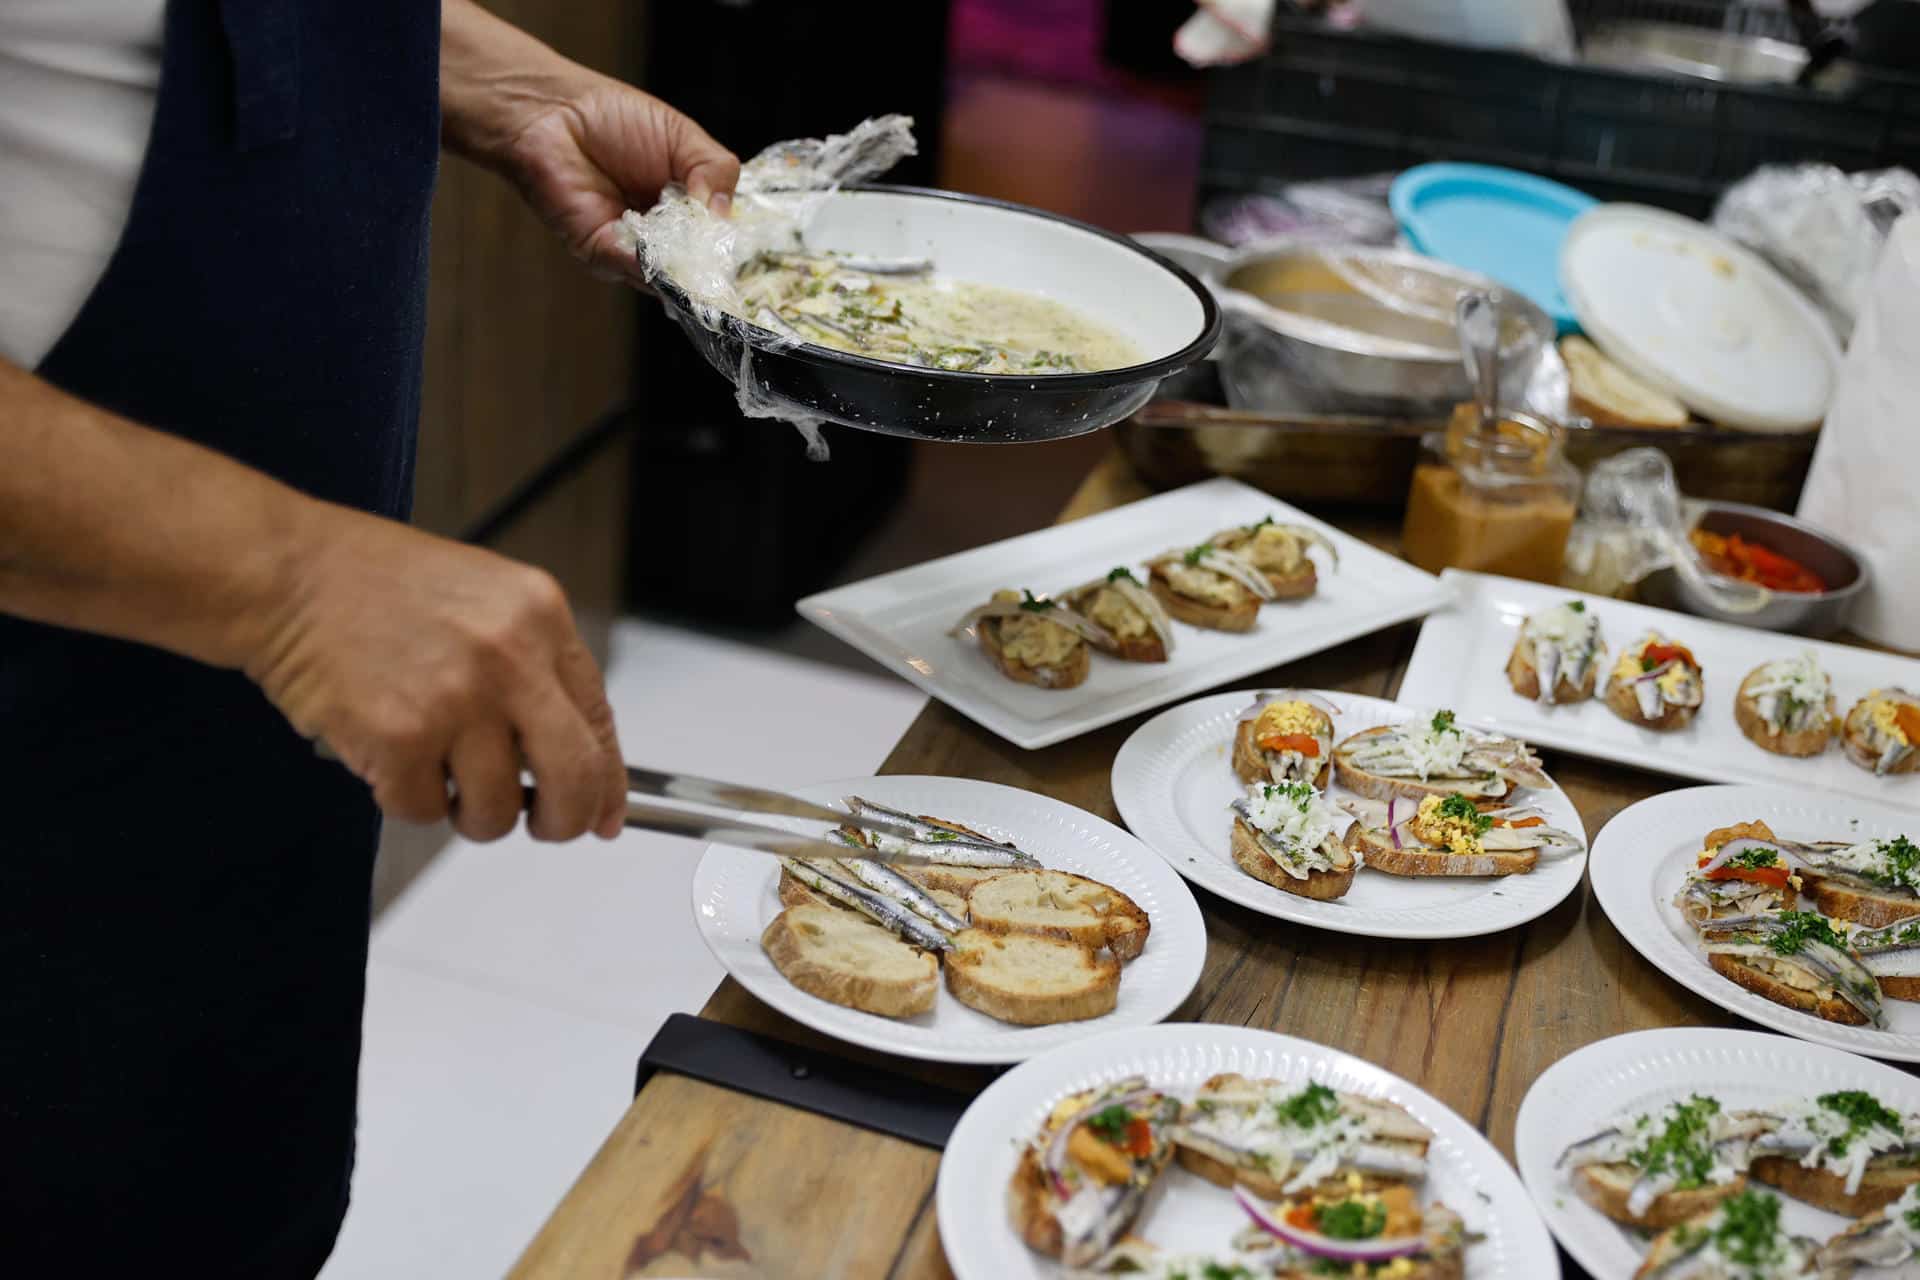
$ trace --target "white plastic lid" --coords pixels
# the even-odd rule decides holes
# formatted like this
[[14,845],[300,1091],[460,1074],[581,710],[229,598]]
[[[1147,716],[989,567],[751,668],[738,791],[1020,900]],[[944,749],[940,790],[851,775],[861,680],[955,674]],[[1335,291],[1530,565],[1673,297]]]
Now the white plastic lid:
[[1560,254],[1562,287],[1585,333],[1612,359],[1642,379],[1674,396],[1699,415],[1726,426],[1778,432],[1809,430],[1821,423],[1832,396],[1841,353],[1825,318],[1773,268],[1755,254],[1697,221],[1646,206],[1610,203],[1588,211],[1573,222]]

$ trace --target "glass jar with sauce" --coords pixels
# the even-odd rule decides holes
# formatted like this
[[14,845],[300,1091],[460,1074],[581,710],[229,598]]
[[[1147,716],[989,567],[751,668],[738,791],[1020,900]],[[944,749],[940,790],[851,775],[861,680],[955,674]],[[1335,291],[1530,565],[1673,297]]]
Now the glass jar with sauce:
[[1432,573],[1451,567],[1557,584],[1578,503],[1581,476],[1563,454],[1561,428],[1530,415],[1503,411],[1489,430],[1481,429],[1476,405],[1458,406],[1446,432],[1427,436],[1412,480],[1403,537],[1404,554],[1412,563]]

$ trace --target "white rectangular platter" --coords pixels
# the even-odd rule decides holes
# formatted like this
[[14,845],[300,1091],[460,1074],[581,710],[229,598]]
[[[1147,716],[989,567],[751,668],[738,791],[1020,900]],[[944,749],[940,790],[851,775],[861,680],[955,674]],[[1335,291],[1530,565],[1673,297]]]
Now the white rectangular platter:
[[[1425,621],[1398,696],[1407,705],[1456,707],[1462,715],[1538,744],[1590,757],[1709,782],[1766,785],[1781,783],[1920,810],[1920,774],[1880,778],[1846,760],[1836,744],[1820,757],[1792,758],[1766,752],[1741,734],[1733,714],[1734,693],[1748,672],[1767,661],[1811,650],[1833,679],[1837,710],[1842,714],[1869,690],[1890,685],[1920,690],[1920,660],[1859,648],[1715,622],[1675,612],[1535,583],[1448,569],[1440,579],[1454,600]],[[1621,720],[1598,699],[1547,708],[1513,693],[1504,670],[1521,622],[1530,612],[1580,598],[1600,618],[1608,655],[1601,664],[1602,680],[1620,651],[1651,628],[1692,650],[1704,669],[1705,703],[1687,728],[1665,732],[1649,730]]]
[[[1429,612],[1446,598],[1437,579],[1241,482],[1218,477],[1074,522],[1041,530],[815,595],[797,603],[799,613],[992,731],[1023,748],[1040,748]],[[1323,552],[1312,553],[1320,572],[1317,592],[1306,600],[1266,604],[1253,631],[1241,635],[1175,625],[1175,650],[1166,663],[1132,663],[1095,653],[1089,679],[1073,690],[1042,689],[1008,680],[991,664],[971,634],[948,635],[954,623],[1000,588],[1057,593],[1126,565],[1139,574],[1146,559],[1268,517],[1317,529],[1339,550],[1339,569],[1330,572]]]

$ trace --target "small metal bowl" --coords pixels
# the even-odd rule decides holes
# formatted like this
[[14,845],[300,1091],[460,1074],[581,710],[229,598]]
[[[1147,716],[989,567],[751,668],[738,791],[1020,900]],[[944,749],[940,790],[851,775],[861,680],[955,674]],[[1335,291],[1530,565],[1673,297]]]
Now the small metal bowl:
[[1813,594],[1776,592],[1770,602],[1756,613],[1736,614],[1721,609],[1703,597],[1672,568],[1661,568],[1643,579],[1637,592],[1644,602],[1700,616],[1756,628],[1816,637],[1829,637],[1844,629],[1851,608],[1866,586],[1868,575],[1864,561],[1840,540],[1800,520],[1771,510],[1742,504],[1711,502],[1700,504],[1693,526],[1718,534],[1736,534],[1767,549],[1795,559],[1831,585],[1828,591]]

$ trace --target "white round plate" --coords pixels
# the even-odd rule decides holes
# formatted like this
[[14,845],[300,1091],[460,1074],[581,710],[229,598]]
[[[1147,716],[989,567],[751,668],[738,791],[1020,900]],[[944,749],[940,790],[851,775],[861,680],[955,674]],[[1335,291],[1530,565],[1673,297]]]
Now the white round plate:
[[[1536,1079],[1523,1100],[1516,1120],[1515,1149],[1521,1177],[1551,1230],[1568,1252],[1595,1277],[1627,1277],[1639,1266],[1645,1237],[1608,1219],[1582,1201],[1555,1164],[1566,1147],[1599,1132],[1628,1113],[1658,1107],[1694,1093],[1710,1094],[1731,1109],[1761,1106],[1843,1089],[1864,1089],[1902,1112],[1920,1111],[1920,1082],[1902,1071],[1843,1052],[1759,1032],[1686,1028],[1639,1031],[1595,1042],[1561,1059]],[[1782,1195],[1784,1223],[1790,1232],[1824,1241],[1849,1224],[1849,1220]]]
[[1778,837],[1798,841],[1882,838],[1903,834],[1920,835],[1914,816],[1886,806],[1790,787],[1711,786],[1672,791],[1643,800],[1616,815],[1603,830],[1592,858],[1594,894],[1609,919],[1635,949],[1674,980],[1733,1013],[1801,1039],[1875,1057],[1920,1063],[1920,1004],[1886,1000],[1887,1028],[1846,1026],[1786,1008],[1743,989],[1710,969],[1693,930],[1672,902],[1694,863],[1707,831],[1741,822],[1763,819]]
[[1149,1026],[1172,1014],[1197,983],[1207,950],[1203,921],[1191,892],[1151,851],[1113,824],[1052,798],[997,784],[950,777],[889,776],[861,778],[797,788],[793,794],[829,805],[852,793],[901,810],[955,820],[999,840],[1013,840],[1048,866],[1100,880],[1128,895],[1148,913],[1152,928],[1143,955],[1124,967],[1116,1010],[1096,1019],[1029,1028],[1003,1023],[959,1004],[942,985],[932,1012],[907,1019],[889,1019],[831,1003],[796,989],[777,971],[760,946],[761,933],[782,908],[776,892],[781,867],[775,857],[710,845],[693,875],[693,908],[698,929],[717,961],[747,990],[782,1013],[826,1035],[879,1051],[924,1060],[976,1064],[1012,1063],[1111,1028]]
[[[1170,1024],[1090,1038],[1027,1063],[1005,1074],[975,1099],[954,1130],[941,1161],[935,1193],[939,1236],[957,1280],[1018,1280],[1066,1275],[1058,1265],[1027,1248],[1006,1218],[1005,1191],[1025,1143],[1064,1095],[1133,1075],[1144,1075],[1156,1085],[1188,1092],[1216,1073],[1236,1072],[1255,1078],[1317,1083],[1396,1102],[1435,1133],[1422,1200],[1442,1200],[1486,1239],[1469,1247],[1467,1280],[1555,1280],[1561,1272],[1552,1240],[1513,1170],[1483,1135],[1432,1096],[1363,1059],[1301,1039],[1260,1030],[1211,1024]],[[1222,1249],[1247,1220],[1229,1193],[1174,1164],[1132,1229],[1133,1233],[1172,1251]]]
[[[1586,860],[1585,852],[1546,859],[1530,874],[1484,878],[1411,878],[1361,871],[1346,896],[1325,903],[1289,894],[1252,878],[1235,865],[1229,852],[1230,802],[1246,790],[1229,765],[1235,724],[1257,695],[1253,689],[1209,696],[1165,710],[1134,732],[1117,755],[1110,780],[1116,804],[1127,826],[1189,881],[1227,899],[1268,915],[1341,932],[1381,938],[1436,939],[1484,935],[1519,925],[1548,912],[1578,887]],[[1312,691],[1335,706],[1335,743],[1362,729],[1433,714],[1386,700],[1333,691]],[[1525,797],[1546,813],[1551,824],[1586,839],[1583,824],[1573,803],[1557,788]],[[1336,785],[1329,790],[1336,799],[1345,793]]]

